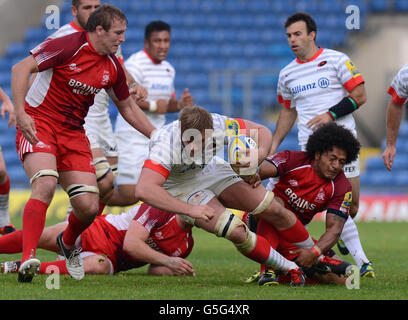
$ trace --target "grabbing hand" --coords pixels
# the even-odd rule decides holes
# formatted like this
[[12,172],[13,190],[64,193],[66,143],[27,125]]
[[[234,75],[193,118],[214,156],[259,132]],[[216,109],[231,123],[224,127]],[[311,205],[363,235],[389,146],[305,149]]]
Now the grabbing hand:
[[307,128],[312,129],[313,131],[324,125],[329,123],[333,121],[333,120],[330,115],[327,112],[316,116],[306,123]]
[[14,128],[16,125],[16,118],[13,104],[12,103],[10,100],[7,100],[3,102],[0,109],[1,111],[1,116],[3,120],[5,118],[5,114],[8,113],[9,115],[8,127],[10,127],[12,125]]

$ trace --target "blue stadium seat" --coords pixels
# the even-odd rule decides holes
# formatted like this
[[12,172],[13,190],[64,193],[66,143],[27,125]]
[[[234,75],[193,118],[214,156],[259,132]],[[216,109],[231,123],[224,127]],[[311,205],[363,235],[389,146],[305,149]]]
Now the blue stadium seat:
[[394,7],[395,11],[408,11],[408,2],[405,0],[395,0],[394,3]]
[[374,12],[383,12],[388,10],[389,1],[387,0],[371,0],[370,9]]

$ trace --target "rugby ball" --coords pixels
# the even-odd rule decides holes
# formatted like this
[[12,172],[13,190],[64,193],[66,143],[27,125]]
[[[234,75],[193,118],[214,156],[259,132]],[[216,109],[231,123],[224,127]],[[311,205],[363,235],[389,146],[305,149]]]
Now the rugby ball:
[[[257,143],[251,137],[244,135],[238,135],[229,138],[228,149],[228,162],[233,165],[237,163],[237,162],[246,158],[250,155],[255,156],[252,151],[256,151],[257,147]],[[233,167],[232,166],[233,170],[241,176],[250,176],[256,173],[257,167],[257,155],[254,159],[255,163],[250,165],[250,167],[240,167],[242,168]],[[252,149],[251,153],[249,155],[247,152],[248,149]]]

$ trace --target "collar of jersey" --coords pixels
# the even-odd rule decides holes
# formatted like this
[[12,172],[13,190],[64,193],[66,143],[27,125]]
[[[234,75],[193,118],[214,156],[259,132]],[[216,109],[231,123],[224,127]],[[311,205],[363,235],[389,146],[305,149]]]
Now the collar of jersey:
[[144,48],[143,51],[149,58],[154,64],[161,64],[161,62],[156,62]]
[[85,31],[83,28],[77,25],[76,25],[74,21],[71,21],[70,26],[77,31]]
[[303,61],[298,58],[296,58],[296,62],[300,64],[303,64],[314,60],[318,58],[321,53],[323,52],[323,48],[322,47],[318,47],[319,49],[315,54],[315,55],[311,57],[311,58],[306,61]]

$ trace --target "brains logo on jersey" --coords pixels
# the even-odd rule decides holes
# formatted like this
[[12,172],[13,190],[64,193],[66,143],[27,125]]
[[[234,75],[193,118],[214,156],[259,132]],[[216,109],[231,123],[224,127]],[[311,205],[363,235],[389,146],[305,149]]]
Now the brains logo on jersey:
[[344,212],[348,212],[350,208],[352,200],[352,192],[347,192],[344,197],[344,199],[341,205],[340,210]]
[[361,75],[359,71],[352,61],[350,60],[349,60],[345,62],[345,64],[347,67],[353,78],[357,77],[357,76]]

